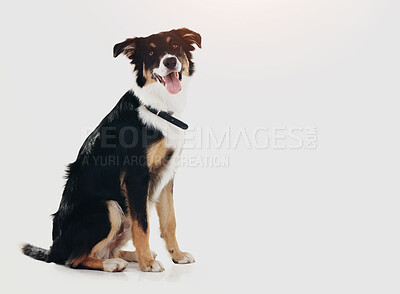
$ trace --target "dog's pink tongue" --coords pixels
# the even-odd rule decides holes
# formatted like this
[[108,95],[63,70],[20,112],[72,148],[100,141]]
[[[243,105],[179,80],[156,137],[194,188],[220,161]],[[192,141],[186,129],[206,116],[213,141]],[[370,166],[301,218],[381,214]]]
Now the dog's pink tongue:
[[166,87],[169,93],[174,94],[176,94],[180,92],[181,88],[181,84],[178,78],[177,79],[177,74],[174,72],[173,72],[164,77],[164,79],[166,83]]

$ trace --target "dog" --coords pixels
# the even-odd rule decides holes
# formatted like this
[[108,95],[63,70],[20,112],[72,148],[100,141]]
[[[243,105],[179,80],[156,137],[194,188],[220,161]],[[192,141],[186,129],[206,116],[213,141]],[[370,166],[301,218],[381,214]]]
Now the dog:
[[[48,250],[24,243],[21,252],[35,259],[64,265],[74,268],[82,268],[100,270],[111,272],[120,272],[127,268],[129,262],[138,262],[140,270],[147,272],[163,272],[165,267],[156,259],[156,254],[149,249],[149,207],[155,204],[159,219],[161,236],[174,263],[183,264],[192,263],[196,260],[191,254],[180,250],[175,236],[176,224],[173,203],[174,176],[184,142],[184,130],[188,127],[180,119],[186,103],[187,87],[194,72],[194,65],[192,53],[195,49],[194,45],[201,49],[201,35],[185,27],[144,37],[129,38],[113,47],[113,56],[125,55],[133,66],[134,83],[132,89],[125,94],[111,111],[87,138],[80,149],[76,161],[68,165],[65,185],[58,211],[53,215],[52,246]],[[131,239],[137,251],[126,251],[119,249]]]

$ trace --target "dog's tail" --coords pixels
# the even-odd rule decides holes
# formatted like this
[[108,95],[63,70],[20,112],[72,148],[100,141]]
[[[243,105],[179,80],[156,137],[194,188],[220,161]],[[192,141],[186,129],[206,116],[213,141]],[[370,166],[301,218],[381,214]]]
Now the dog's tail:
[[50,251],[39,247],[34,246],[30,244],[23,244],[21,248],[22,253],[35,259],[43,261],[49,262],[49,257]]

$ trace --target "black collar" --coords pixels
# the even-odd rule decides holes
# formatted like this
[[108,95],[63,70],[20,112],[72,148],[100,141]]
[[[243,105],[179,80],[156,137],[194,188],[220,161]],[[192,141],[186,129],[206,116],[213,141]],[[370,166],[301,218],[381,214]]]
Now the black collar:
[[154,114],[160,117],[174,125],[184,130],[188,129],[188,125],[180,120],[172,116],[173,114],[173,112],[167,112],[158,110],[149,106],[145,105],[145,106],[147,109],[148,110]]

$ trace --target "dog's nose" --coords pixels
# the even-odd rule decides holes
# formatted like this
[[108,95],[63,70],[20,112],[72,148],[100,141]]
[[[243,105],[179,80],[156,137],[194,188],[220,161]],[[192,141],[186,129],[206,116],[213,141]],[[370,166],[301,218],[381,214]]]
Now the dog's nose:
[[177,61],[175,57],[170,57],[166,58],[163,62],[166,68],[167,67],[169,69],[174,69],[176,67]]

